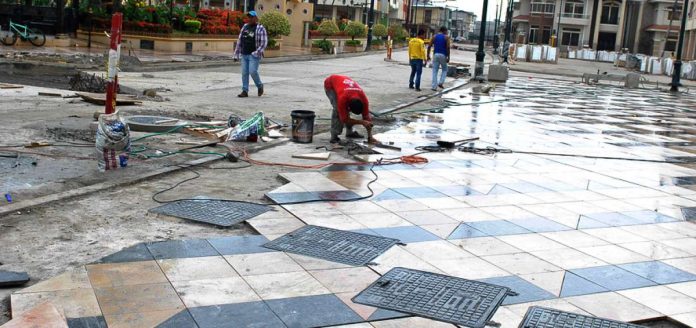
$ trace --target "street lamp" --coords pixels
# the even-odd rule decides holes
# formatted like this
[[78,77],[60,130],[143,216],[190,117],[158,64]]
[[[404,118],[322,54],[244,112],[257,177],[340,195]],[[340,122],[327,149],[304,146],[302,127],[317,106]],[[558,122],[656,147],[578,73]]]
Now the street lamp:
[[366,43],[367,43],[365,51],[369,51],[371,47],[372,35],[373,30],[374,10],[374,4],[375,0],[371,0],[370,5],[370,7],[368,17],[368,30]]
[[484,0],[483,3],[482,15],[480,28],[478,50],[476,53],[475,76],[474,78],[481,80],[483,79],[484,65],[484,60],[485,56],[484,49],[486,26],[488,0]]
[[683,44],[684,42],[686,21],[687,19],[688,4],[687,0],[684,0],[684,3],[682,7],[682,14],[680,31],[679,36],[677,52],[676,56],[676,60],[674,64],[674,69],[672,78],[671,91],[676,93],[680,84],[680,80],[682,63],[681,59],[682,59]]

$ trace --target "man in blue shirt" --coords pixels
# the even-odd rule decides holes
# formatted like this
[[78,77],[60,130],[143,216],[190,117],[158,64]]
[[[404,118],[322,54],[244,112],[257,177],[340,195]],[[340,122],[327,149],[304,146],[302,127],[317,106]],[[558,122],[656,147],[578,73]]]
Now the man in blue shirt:
[[[431,61],[430,54],[431,48],[434,48],[434,54],[432,60],[432,90],[437,92],[437,87],[444,88],[444,84],[447,73],[450,56],[451,41],[447,34],[447,27],[441,27],[438,34],[437,34],[431,38],[427,51],[428,56],[427,61]],[[441,74],[438,80],[438,69],[442,69]]]
[[234,57],[237,61],[241,56],[242,79],[242,92],[237,97],[248,97],[249,85],[249,76],[251,76],[258,90],[258,96],[262,96],[264,92],[263,84],[261,81],[258,71],[260,61],[263,56],[268,40],[267,32],[263,25],[259,24],[256,11],[251,11],[247,14],[249,21],[241,29],[236,47]]

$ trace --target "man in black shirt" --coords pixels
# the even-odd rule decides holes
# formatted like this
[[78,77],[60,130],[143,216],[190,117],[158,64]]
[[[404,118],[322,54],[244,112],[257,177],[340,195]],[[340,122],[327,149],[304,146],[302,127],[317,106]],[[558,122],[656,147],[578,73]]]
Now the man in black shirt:
[[237,97],[248,97],[249,85],[250,74],[258,90],[258,96],[262,96],[264,92],[263,84],[258,73],[258,68],[268,41],[267,31],[258,21],[257,12],[251,11],[247,14],[249,21],[242,28],[239,35],[234,55],[235,61],[241,58],[242,74],[242,92]]

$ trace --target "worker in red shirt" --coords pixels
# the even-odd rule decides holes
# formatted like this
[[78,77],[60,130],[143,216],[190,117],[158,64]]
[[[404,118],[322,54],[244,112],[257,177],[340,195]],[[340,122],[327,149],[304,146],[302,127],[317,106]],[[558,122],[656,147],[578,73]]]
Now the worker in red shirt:
[[[358,84],[350,78],[342,75],[332,75],[325,79],[324,84],[325,92],[333,107],[331,129],[331,143],[336,143],[340,142],[339,135],[342,133],[344,124],[346,127],[346,138],[361,138],[364,137],[352,129],[354,125],[363,125],[367,132],[367,141],[370,143],[377,143],[372,134],[372,128],[373,126],[369,112],[369,105],[368,100],[365,94]],[[361,119],[355,119],[351,118],[351,113],[355,115],[361,115]]]

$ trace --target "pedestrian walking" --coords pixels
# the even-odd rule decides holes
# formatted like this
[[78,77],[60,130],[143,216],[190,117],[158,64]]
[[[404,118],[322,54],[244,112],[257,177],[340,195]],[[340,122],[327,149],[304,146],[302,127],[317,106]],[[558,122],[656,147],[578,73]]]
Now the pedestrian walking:
[[423,66],[427,64],[426,59],[426,52],[424,40],[425,36],[425,31],[421,29],[416,37],[409,40],[409,61],[411,68],[411,72],[409,80],[409,88],[417,91],[421,91],[420,86]]
[[261,59],[268,42],[267,32],[264,26],[258,23],[258,17],[256,11],[251,11],[247,13],[248,23],[243,26],[240,32],[235,50],[234,59],[238,61],[241,57],[242,83],[242,91],[237,97],[248,97],[249,85],[249,75],[252,78],[258,90],[258,97],[262,96],[264,92],[264,87],[259,75],[258,71]]
[[[346,126],[346,138],[361,138],[364,137],[352,129],[354,125],[363,125],[368,133],[367,140],[371,144],[377,142],[372,135],[372,129],[373,125],[370,117],[368,100],[363,90],[357,83],[347,76],[337,75],[331,75],[325,79],[324,84],[325,92],[333,108],[331,122],[331,143],[340,143],[339,135],[342,133],[344,125]],[[351,118],[351,114],[360,115],[360,119],[355,119]]]
[[[432,37],[427,50],[427,60],[430,61],[430,51],[434,46],[434,54],[432,58],[432,90],[437,92],[437,87],[444,88],[444,84],[447,73],[450,56],[451,41],[447,34],[448,31],[446,27],[441,27],[438,34]],[[441,69],[440,77],[438,80],[438,70]]]

